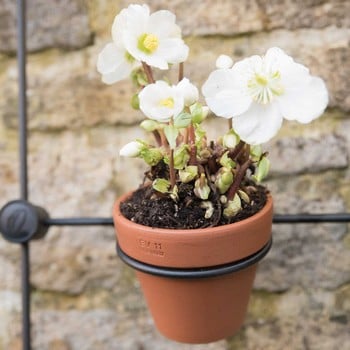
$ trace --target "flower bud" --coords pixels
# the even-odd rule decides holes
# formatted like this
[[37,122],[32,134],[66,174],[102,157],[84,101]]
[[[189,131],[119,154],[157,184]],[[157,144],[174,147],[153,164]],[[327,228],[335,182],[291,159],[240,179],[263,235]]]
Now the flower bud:
[[231,170],[227,168],[221,168],[219,171],[217,176],[215,182],[216,187],[219,189],[220,194],[224,194],[230,187],[233,182],[233,175]]
[[205,216],[204,214],[205,219],[210,219],[212,216],[214,212],[214,207],[212,203],[213,202],[207,201],[203,201],[200,206],[202,209],[206,209]]
[[221,157],[219,162],[221,163],[219,164],[226,168],[234,168],[235,164],[235,162],[228,156],[229,152],[227,150]]
[[137,157],[140,155],[141,151],[144,147],[140,142],[136,141],[132,141],[122,147],[119,152],[120,156],[129,157]]
[[191,165],[186,167],[183,170],[179,170],[179,176],[182,183],[187,183],[195,179],[198,175],[198,167],[196,166]]
[[247,193],[241,190],[238,190],[238,193],[240,197],[244,202],[248,204],[250,203],[250,199]]
[[190,82],[187,78],[183,78],[176,86],[176,89],[182,94],[184,98],[185,106],[189,106],[193,104],[197,101],[199,97],[199,93],[197,87],[191,83]]
[[223,212],[223,214],[226,218],[230,218],[236,215],[241,209],[241,200],[240,198],[236,193],[233,199],[233,200],[227,202],[226,207]]
[[239,142],[239,136],[232,131],[234,130],[230,130],[230,132],[224,135],[222,139],[222,143],[224,147],[230,148],[234,148]]
[[148,148],[150,149],[144,148],[146,149],[143,149],[140,155],[141,157],[148,165],[153,166],[157,165],[163,158],[163,155],[161,151],[157,148]]
[[149,119],[145,119],[147,120],[142,121],[140,125],[140,127],[149,132],[155,131],[163,126],[163,124],[161,124],[154,120]]
[[207,183],[207,180],[204,174],[202,173],[200,178],[195,181],[194,192],[197,197],[204,200],[207,200],[209,196],[210,192],[210,188]]
[[232,58],[227,55],[221,55],[217,58],[216,63],[216,67],[219,69],[229,69],[233,66],[233,62]]
[[203,106],[199,103],[198,102],[193,104],[190,107],[190,111],[192,118],[192,122],[196,124],[199,124],[204,121],[204,120],[207,116],[209,112],[209,108],[207,106]]

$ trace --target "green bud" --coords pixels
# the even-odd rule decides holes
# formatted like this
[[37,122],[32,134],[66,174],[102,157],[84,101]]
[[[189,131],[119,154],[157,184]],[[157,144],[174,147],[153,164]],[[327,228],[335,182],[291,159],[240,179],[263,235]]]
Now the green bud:
[[142,68],[140,68],[132,71],[131,76],[131,78],[134,84],[138,87],[140,87],[148,85],[148,82],[147,77],[145,73]]
[[261,145],[252,145],[250,149],[250,153],[253,161],[259,161],[263,153]]
[[231,170],[227,168],[221,168],[218,173],[216,177],[215,184],[216,186],[219,190],[220,194],[224,194],[230,187],[233,182],[233,175]]
[[231,129],[228,133],[223,136],[222,141],[223,146],[229,148],[233,148],[239,143],[240,139],[238,135]]
[[227,151],[221,156],[220,160],[220,164],[224,167],[231,169],[235,167],[235,162],[228,156],[229,152],[230,151]]
[[161,126],[159,122],[149,119],[145,119],[147,120],[142,121],[140,125],[140,127],[149,132],[155,131],[156,130],[160,128]]
[[209,196],[210,192],[210,188],[207,183],[207,180],[204,174],[202,173],[200,178],[195,181],[194,192],[197,197],[204,200],[207,200]]
[[170,197],[176,202],[177,202],[179,198],[178,195],[178,187],[175,185],[170,194]]
[[252,177],[255,181],[260,182],[267,176],[270,168],[270,162],[268,158],[266,157],[262,157],[259,162],[255,171],[255,173]]
[[203,106],[198,102],[190,106],[190,111],[192,118],[192,122],[196,124],[200,124],[201,123],[205,120],[208,115],[209,111],[209,109],[207,106]]
[[[187,164],[189,160],[190,156],[189,155],[189,146],[186,144],[184,144],[180,147],[175,149],[173,157],[174,161],[174,168],[179,170],[184,168]],[[164,162],[169,165],[169,155],[164,156]]]
[[233,199],[233,200],[227,202],[226,207],[223,212],[223,214],[226,218],[230,218],[236,215],[241,209],[241,200],[240,198],[236,193]]
[[187,183],[195,179],[198,175],[198,168],[199,167],[190,165],[190,166],[185,167],[183,170],[179,170],[179,176],[182,183]]
[[153,189],[161,193],[168,193],[169,190],[171,185],[169,181],[167,179],[159,178],[157,179],[155,179],[152,184]]
[[139,110],[139,99],[138,94],[134,94],[132,97],[131,101],[131,105],[133,109],[138,110]]
[[177,116],[174,119],[174,126],[177,128],[186,128],[191,122],[191,115],[188,113],[185,112],[181,113]]
[[148,165],[153,166],[157,165],[163,158],[163,153],[157,148],[151,148],[147,149],[143,149],[140,154],[140,156]]
[[248,204],[250,203],[250,199],[247,193],[241,190],[238,190],[238,193],[240,197],[244,202]]

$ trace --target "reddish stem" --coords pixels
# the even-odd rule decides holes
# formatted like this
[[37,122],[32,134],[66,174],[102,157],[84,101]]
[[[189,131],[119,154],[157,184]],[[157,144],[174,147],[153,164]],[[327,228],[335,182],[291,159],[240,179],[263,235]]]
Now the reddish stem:
[[233,151],[229,153],[229,157],[233,160],[235,160],[242,151],[244,148],[246,144],[244,141],[240,140],[240,141],[233,150]]
[[190,154],[189,165],[197,165],[197,150],[195,144],[195,132],[194,128],[193,123],[191,123],[188,128],[189,132],[189,136]]
[[170,180],[171,190],[175,187],[176,181],[175,171],[174,164],[174,150],[172,149],[170,150],[169,165],[169,170]]
[[183,79],[184,75],[184,62],[181,62],[179,65],[178,81],[180,82]]
[[146,63],[142,61],[142,65],[145,73],[147,77],[149,83],[154,83],[155,81],[153,77],[153,75],[151,67]]
[[229,201],[233,200],[234,197],[238,190],[243,178],[244,178],[246,172],[250,165],[251,165],[252,161],[253,160],[249,159],[240,167],[239,167],[238,171],[235,177],[234,181],[230,187],[227,193],[227,198]]

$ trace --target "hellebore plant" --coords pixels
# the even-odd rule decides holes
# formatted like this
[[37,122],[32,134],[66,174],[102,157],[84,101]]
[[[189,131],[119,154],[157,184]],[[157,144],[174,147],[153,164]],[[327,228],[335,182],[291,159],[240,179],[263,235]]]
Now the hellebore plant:
[[[112,42],[107,44],[98,56],[97,69],[102,75],[102,81],[110,85],[130,76],[139,91],[132,99],[133,107],[140,109],[147,118],[141,123],[141,127],[154,135],[155,145],[143,140],[134,140],[123,147],[120,151],[121,156],[142,158],[151,168],[150,177],[153,188],[160,196],[169,196],[176,202],[178,198],[178,188],[181,183],[192,184],[194,195],[202,200],[201,207],[205,209],[205,218],[210,218],[212,213],[211,194],[220,200],[223,216],[233,218],[242,209],[242,202],[249,203],[254,186],[242,186],[243,181],[247,176],[255,183],[260,183],[268,173],[270,164],[267,155],[262,149],[261,144],[267,142],[278,132],[284,119],[308,123],[320,116],[328,104],[328,94],[323,80],[310,75],[308,68],[296,62],[279,48],[270,48],[264,56],[253,56],[234,63],[230,57],[221,54],[216,63],[217,69],[211,73],[201,89],[206,105],[200,102],[198,89],[184,75],[184,65],[190,50],[181,38],[181,30],[175,23],[175,15],[165,9],[151,14],[147,5],[131,5],[116,16],[112,28]],[[210,110],[215,116],[228,119],[228,131],[216,141],[208,141],[202,123]],[[165,80],[154,80],[154,68],[166,70],[178,66],[178,81],[174,85]],[[160,164],[166,165],[168,177],[160,177],[152,171]]]

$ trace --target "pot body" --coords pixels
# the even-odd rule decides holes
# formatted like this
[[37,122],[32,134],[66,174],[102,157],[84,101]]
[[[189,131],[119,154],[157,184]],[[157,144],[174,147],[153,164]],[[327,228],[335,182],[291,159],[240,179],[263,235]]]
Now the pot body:
[[[273,210],[272,200],[270,196],[265,207],[252,217],[237,223],[211,228],[187,230],[152,228],[133,223],[120,213],[119,206],[130,194],[126,194],[115,203],[113,215],[118,245],[124,256],[130,257],[137,264],[129,264],[137,269],[136,273],[151,313],[159,331],[168,338],[184,343],[208,343],[233,335],[243,324],[258,263],[254,260],[242,268],[234,269],[243,261],[248,259],[268,245],[271,239],[272,214]],[[224,270],[227,272],[210,274],[212,270]],[[207,275],[201,275],[202,270],[209,271]],[[128,263],[128,259],[122,259]]]

